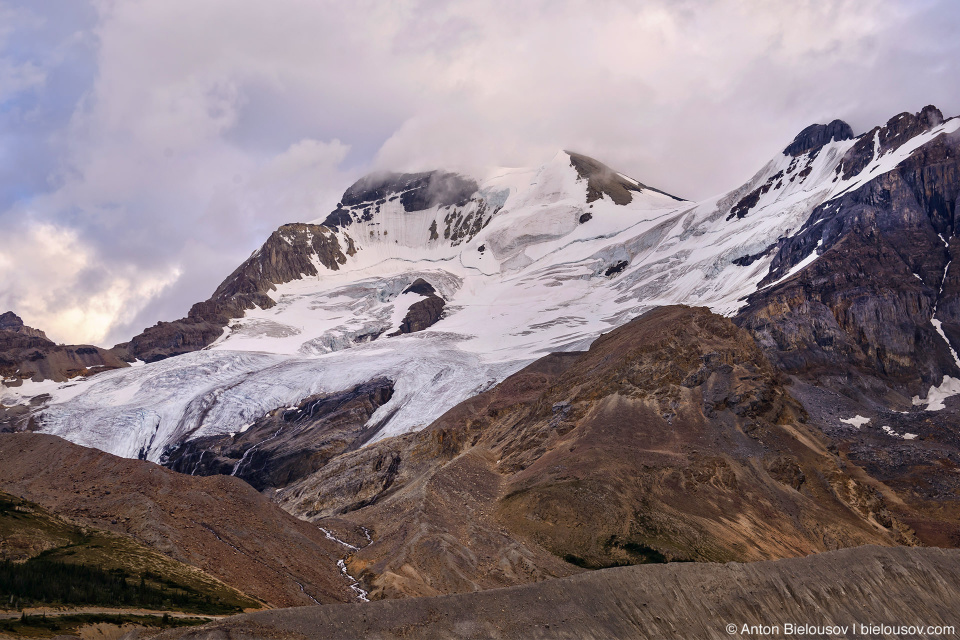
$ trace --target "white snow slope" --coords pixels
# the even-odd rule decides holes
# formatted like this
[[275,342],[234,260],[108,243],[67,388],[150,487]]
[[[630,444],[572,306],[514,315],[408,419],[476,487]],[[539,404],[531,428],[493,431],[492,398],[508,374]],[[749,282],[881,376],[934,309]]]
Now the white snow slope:
[[[586,186],[562,151],[538,169],[501,169],[478,181],[492,219],[473,239],[459,243],[443,238],[445,207],[406,213],[398,201],[386,202],[373,219],[336,232],[352,236],[359,250],[338,272],[320,268],[320,274],[280,285],[270,294],[277,304],[268,310],[256,309],[233,321],[218,341],[205,350],[43,389],[52,397],[37,415],[43,431],[122,456],[160,460],[166,448],[196,436],[238,432],[274,408],[291,406],[311,394],[343,390],[381,375],[396,380],[394,397],[374,414],[369,424],[384,424],[376,439],[424,427],[454,405],[491,386],[547,352],[586,349],[597,336],[660,304],[706,305],[717,312],[732,316],[767,273],[773,252],[745,267],[732,260],[760,252],[800,227],[816,206],[854,186],[858,179],[836,180],[834,169],[854,140],[828,143],[814,158],[779,155],[736,191],[699,203],[681,202],[647,189],[626,206],[615,205],[608,197],[586,204]],[[444,318],[423,332],[387,337],[419,295],[400,292],[419,276],[430,282],[446,301]],[[877,159],[859,175],[874,177],[893,168],[914,149],[906,147]],[[726,219],[742,197],[769,182],[771,186],[743,218]],[[0,387],[0,403],[27,402],[27,395]],[[959,128],[954,118],[925,136]],[[441,237],[431,240],[430,225],[437,220]],[[624,261],[626,268],[606,276],[608,270]],[[587,211],[593,218],[578,222]]]

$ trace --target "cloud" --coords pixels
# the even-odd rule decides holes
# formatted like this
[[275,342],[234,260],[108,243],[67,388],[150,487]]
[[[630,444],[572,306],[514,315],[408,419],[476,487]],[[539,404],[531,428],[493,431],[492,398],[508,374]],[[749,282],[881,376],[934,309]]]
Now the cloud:
[[126,268],[121,273],[99,263],[94,254],[80,243],[75,232],[46,223],[27,224],[0,235],[0,305],[6,308],[16,308],[27,324],[42,329],[55,341],[79,343],[97,343],[104,339],[108,330],[114,323],[128,320],[181,275],[177,269],[156,273]]
[[41,85],[45,79],[45,75],[41,69],[31,62],[17,64],[9,59],[0,59],[0,103],[8,102],[24,90]]
[[[173,319],[207,296],[279,223],[324,217],[349,183],[371,170],[465,169],[542,163],[561,147],[583,151],[643,181],[685,197],[704,197],[738,186],[809,123],[843,117],[861,132],[897,113],[936,103],[948,113],[960,113],[959,6],[946,1],[843,0],[760,3],[749,0],[532,0],[528,2],[423,0],[336,2],[329,0],[101,0],[70,3],[66,14],[43,2],[0,2],[0,51],[0,87],[11,96],[0,107],[0,223],[6,229],[29,219],[32,229],[55,229],[105,275],[65,281],[89,299],[129,300],[129,308],[101,301],[100,330],[70,331],[71,322],[61,322],[56,298],[38,294],[28,303],[24,285],[2,284],[0,303],[24,305],[63,329],[66,341],[100,333],[107,342],[123,340],[159,319]],[[35,237],[30,229],[17,232],[24,243]]]

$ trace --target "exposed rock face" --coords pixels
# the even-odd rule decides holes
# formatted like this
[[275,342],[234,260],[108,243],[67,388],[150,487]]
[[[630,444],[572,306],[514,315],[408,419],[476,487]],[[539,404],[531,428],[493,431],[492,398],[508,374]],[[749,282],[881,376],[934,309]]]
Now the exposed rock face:
[[939,385],[943,374],[960,376],[960,371],[931,322],[938,293],[915,276],[883,234],[875,232],[849,234],[809,266],[780,284],[759,291],[748,298],[748,304],[737,316],[737,323],[751,331],[776,365],[784,371],[832,388],[851,388],[902,407],[915,394],[925,395],[930,385]]
[[858,174],[874,157],[876,153],[882,154],[897,149],[905,142],[922,133],[931,129],[944,121],[942,114],[935,106],[929,105],[916,114],[905,112],[891,118],[885,126],[875,128],[859,137],[858,141],[850,150],[837,168],[837,173],[846,179]]
[[405,212],[420,211],[438,206],[443,207],[447,206],[464,207],[479,188],[475,181],[456,174],[440,171],[409,174],[389,173],[373,174],[362,178],[346,190],[336,210],[330,213],[324,222],[327,227],[347,227],[355,222],[371,220],[385,202],[399,199]]
[[17,386],[24,380],[40,381],[50,379],[60,382],[76,377],[125,366],[124,362],[105,350],[89,345],[58,345],[47,338],[43,331],[25,326],[20,318],[11,311],[0,315],[0,377],[6,386]]
[[290,516],[242,481],[225,476],[193,477],[175,473],[149,462],[120,458],[48,435],[19,433],[0,435],[0,490],[25,498],[68,520],[126,535],[181,562],[198,567],[226,583],[273,606],[293,606],[328,602],[348,602],[354,598],[336,566],[340,546],[326,538],[316,527]]
[[[960,375],[949,349],[930,322],[935,312],[955,350],[960,346],[960,305],[957,301],[960,287],[955,286],[950,245],[960,226],[955,218],[960,180],[960,134],[943,134],[917,149],[894,169],[816,208],[800,230],[777,245],[770,272],[760,286],[778,282],[806,259],[819,258],[798,275],[750,295],[748,306],[740,312],[738,323],[753,330],[775,361],[790,373],[811,375],[821,383],[855,375],[855,390],[898,403],[913,395],[925,396],[930,385],[939,385],[943,375]],[[942,122],[939,111],[931,107],[916,115],[902,114],[874,132],[881,153],[897,148],[907,139]],[[841,166],[849,168],[857,157],[859,142],[848,153]],[[868,161],[874,157],[873,136],[870,140]]]
[[[159,638],[201,640],[268,638],[351,640],[357,637],[414,640],[465,638],[605,640],[611,638],[675,638],[721,640],[731,637],[725,626],[735,624],[738,637],[743,626],[778,626],[777,636],[801,635],[783,632],[785,623],[813,625],[955,625],[960,599],[960,552],[937,549],[894,549],[863,547],[802,558],[746,564],[679,564],[614,568],[526,586],[435,598],[377,602],[361,605],[313,607],[255,613],[221,620],[198,628],[166,631]],[[835,637],[880,637],[857,627]]]
[[624,177],[609,167],[590,157],[570,151],[565,151],[570,157],[571,166],[576,170],[580,178],[587,181],[587,203],[592,202],[607,196],[618,205],[625,205],[631,202],[633,197],[630,192],[638,193],[648,190],[666,195],[678,201],[684,201],[675,196]]
[[786,147],[782,153],[796,157],[803,154],[820,149],[825,145],[833,141],[853,140],[854,136],[851,126],[842,120],[834,120],[828,124],[813,124],[802,130],[796,137],[791,144]]
[[0,331],[7,331],[19,334],[23,336],[47,339],[47,337],[43,331],[25,326],[21,318],[11,311],[0,314]]
[[270,308],[275,304],[267,293],[275,289],[277,285],[307,276],[317,276],[319,266],[334,271],[346,262],[346,257],[335,234],[324,226],[296,223],[282,226],[270,236],[264,245],[227,277],[207,301],[195,304],[190,310],[187,317],[173,322],[161,322],[133,338],[130,342],[116,347],[116,352],[129,358],[151,362],[172,356],[199,350],[215,341],[232,318],[243,317],[244,312],[255,307]]
[[[456,592],[521,583],[605,566],[674,560],[739,560],[784,557],[867,543],[893,544],[911,541],[899,518],[880,497],[859,512],[850,505],[851,496],[874,495],[869,480],[851,478],[817,433],[803,425],[804,411],[785,391],[780,377],[747,332],[704,309],[665,306],[599,338],[587,353],[553,354],[524,369],[491,390],[457,406],[424,431],[384,440],[344,455],[277,495],[283,508],[322,523],[329,516],[344,517],[374,530],[374,541],[347,562],[376,598]],[[875,524],[880,512],[888,527]]]
[[[50,512],[37,504],[0,491],[0,561],[23,562],[33,559],[56,562],[110,571],[119,569],[134,577],[148,572],[161,577],[154,585],[163,580],[168,588],[174,583],[207,598],[223,612],[238,612],[244,610],[264,608],[262,603],[193,566],[179,562],[139,543],[131,537],[71,522]],[[178,609],[188,608],[181,605],[173,604]],[[151,582],[151,576],[144,576],[147,582]],[[4,609],[4,613],[11,611],[9,606]],[[17,590],[15,586],[12,592],[18,596]],[[5,592],[10,588],[7,581]]]
[[441,318],[445,303],[444,299],[437,294],[433,286],[421,278],[419,278],[402,292],[404,293],[414,293],[424,296],[423,300],[416,302],[410,306],[398,330],[388,334],[388,337],[421,331],[433,325]]
[[280,409],[260,419],[242,433],[231,436],[214,436],[198,438],[185,442],[165,457],[164,465],[174,470],[191,475],[233,475],[246,481],[258,490],[284,487],[317,471],[339,454],[359,447],[377,433],[377,427],[363,428],[375,411],[389,400],[393,391],[393,382],[379,378],[344,392],[307,398],[295,408]]

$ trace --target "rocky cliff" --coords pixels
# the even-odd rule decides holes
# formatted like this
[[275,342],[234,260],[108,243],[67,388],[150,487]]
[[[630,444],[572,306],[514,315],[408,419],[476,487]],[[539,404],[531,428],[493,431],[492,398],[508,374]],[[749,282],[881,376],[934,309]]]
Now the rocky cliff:
[[[960,348],[956,275],[960,266],[952,265],[952,253],[958,231],[957,196],[960,186],[960,131],[947,131],[939,111],[929,106],[917,114],[902,114],[860,137],[837,166],[835,179],[852,181],[842,194],[816,207],[798,232],[777,244],[768,275],[739,314],[737,323],[752,330],[771,356],[786,372],[903,408],[914,394],[924,398],[931,386],[939,386],[945,375],[960,377],[960,368],[951,351]],[[897,164],[876,176],[858,174],[869,162],[883,162],[886,157]]]
[[115,368],[126,366],[124,362],[106,350],[90,345],[59,345],[48,339],[43,331],[25,326],[21,318],[11,311],[0,315],[0,377],[4,386],[19,386],[24,381],[54,380],[60,382],[80,376],[84,376]]
[[260,491],[287,486],[317,471],[338,455],[358,448],[378,433],[376,427],[364,428],[374,412],[392,397],[393,382],[379,378],[344,392],[311,396],[297,406],[278,410],[258,420],[247,429],[234,435],[200,437],[185,442],[164,457],[164,465],[174,470],[191,475],[229,475],[241,478]]

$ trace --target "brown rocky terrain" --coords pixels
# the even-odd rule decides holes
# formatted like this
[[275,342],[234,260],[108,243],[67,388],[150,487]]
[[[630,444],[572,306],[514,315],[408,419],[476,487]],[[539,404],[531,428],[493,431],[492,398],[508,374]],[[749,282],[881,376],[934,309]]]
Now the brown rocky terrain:
[[[263,604],[194,567],[179,562],[139,543],[131,537],[72,523],[47,511],[38,505],[0,491],[0,561],[19,563],[34,559],[43,563],[60,562],[110,571],[118,571],[134,579],[142,576],[150,581],[152,588],[162,585],[155,576],[159,576],[182,595],[189,595],[178,603],[181,608],[195,611],[228,613],[263,608]],[[16,593],[13,598],[0,600],[0,619],[17,616],[17,611],[25,605]]]
[[0,434],[0,490],[36,503],[46,510],[72,522],[127,536],[155,551],[203,571],[242,592],[274,607],[350,601],[355,597],[336,566],[341,548],[313,525],[290,516],[243,481],[227,476],[193,477],[177,473],[148,462],[120,458],[92,449],[84,448],[47,434]]
[[[819,636],[887,638],[924,637],[909,633],[870,633],[850,625],[944,625],[957,627],[960,607],[960,552],[954,550],[863,547],[792,559],[744,564],[670,564],[613,568],[524,586],[440,597],[269,611],[233,617],[196,628],[162,632],[158,638],[193,640],[272,638],[343,640],[361,638],[376,640],[523,638],[583,640],[675,638],[716,640],[758,636],[787,637],[800,635],[784,632],[786,624],[847,626],[846,631]],[[741,633],[744,625],[778,625],[778,631],[764,634]],[[143,632],[133,637],[154,637],[155,632]],[[729,633],[726,625],[734,625],[735,633]]]
[[14,312],[6,312],[0,316],[0,376],[6,386],[17,386],[24,380],[40,381],[49,379],[61,382],[72,378],[128,365],[108,351],[91,345],[59,345],[48,339],[43,331],[26,326]]
[[433,286],[420,277],[410,285],[402,293],[413,293],[423,296],[423,299],[412,304],[409,308],[398,329],[387,337],[421,331],[433,325],[441,318],[445,304],[444,299],[437,294]]
[[794,556],[864,544],[916,544],[922,541],[903,519],[917,514],[893,492],[850,461],[814,426],[749,333],[705,309],[664,306],[599,338],[588,352],[550,355],[453,409],[423,431],[384,440],[334,458],[315,473],[277,492],[276,499],[287,511],[323,525],[359,547],[355,524],[372,529],[373,542],[351,554],[346,566],[378,598],[454,593],[524,583],[603,567],[650,562],[756,560]]
[[21,318],[11,311],[0,314],[0,331],[7,331],[15,333],[25,337],[33,337],[37,338],[48,339],[45,333],[41,330],[26,326]]
[[[960,547],[960,474],[956,471],[960,466],[960,404],[950,399],[943,410],[904,413],[877,405],[864,405],[861,401],[838,392],[795,379],[790,387],[791,394],[802,402],[809,413],[809,424],[819,429],[831,442],[830,446],[848,465],[847,470],[859,469],[882,484],[877,486],[885,502],[900,514],[901,521],[926,545],[945,547]],[[871,419],[868,423],[857,426],[840,420],[858,416]]]

